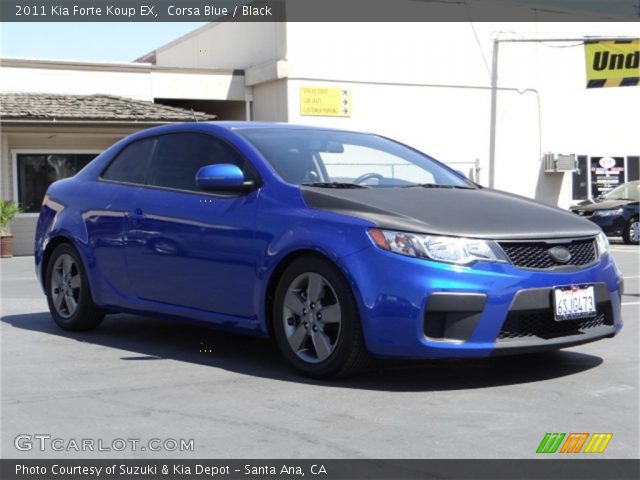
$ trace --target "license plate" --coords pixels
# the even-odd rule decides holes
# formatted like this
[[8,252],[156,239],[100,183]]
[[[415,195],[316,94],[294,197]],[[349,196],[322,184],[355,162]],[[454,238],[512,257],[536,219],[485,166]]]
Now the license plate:
[[575,285],[577,286],[560,287],[554,288],[554,300],[555,320],[558,321],[572,320],[593,317],[596,315],[596,311],[594,289],[593,285]]

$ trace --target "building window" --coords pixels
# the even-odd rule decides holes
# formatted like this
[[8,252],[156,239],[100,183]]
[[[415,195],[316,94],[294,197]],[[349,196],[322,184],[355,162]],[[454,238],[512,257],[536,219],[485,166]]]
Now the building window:
[[26,153],[16,155],[17,172],[18,201],[24,213],[38,213],[43,198],[49,185],[55,181],[75,175],[81,169],[93,159],[98,154],[77,154],[57,153],[53,154],[41,153]]
[[589,198],[589,183],[588,185],[589,172],[588,157],[583,155],[577,155],[578,171],[574,171],[572,180],[573,184],[573,192],[572,196],[573,200],[583,200]]
[[634,181],[640,179],[640,156],[627,156],[627,181]]
[[577,155],[578,167],[578,172],[574,172],[572,176],[572,198],[574,201],[597,197],[606,193],[621,184],[632,181],[638,180],[640,176],[640,156],[612,157],[615,161],[615,166],[608,168],[604,168],[599,161],[604,157],[589,157],[585,155]]

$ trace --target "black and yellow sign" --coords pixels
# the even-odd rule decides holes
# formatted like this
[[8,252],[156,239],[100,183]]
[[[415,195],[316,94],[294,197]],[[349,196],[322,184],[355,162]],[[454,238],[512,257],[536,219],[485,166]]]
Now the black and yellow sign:
[[300,88],[300,114],[304,116],[320,116],[347,117],[351,117],[351,93],[349,89],[330,87],[312,87],[304,86]]
[[640,84],[640,39],[630,39],[628,40],[602,41],[585,41],[585,48],[586,70],[587,76],[587,88],[630,86],[636,86]]

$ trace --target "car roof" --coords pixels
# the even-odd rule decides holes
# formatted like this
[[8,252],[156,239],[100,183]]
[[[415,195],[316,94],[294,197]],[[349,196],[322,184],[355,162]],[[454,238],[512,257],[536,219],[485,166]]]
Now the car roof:
[[211,121],[206,123],[212,124],[221,127],[234,130],[250,128],[287,128],[292,127],[308,129],[314,129],[319,127],[298,125],[282,122],[273,122],[251,121]]
[[614,188],[614,189],[620,187],[628,185],[636,185],[640,186],[640,180],[633,180],[635,181],[631,181],[623,183],[620,184],[615,187]]
[[305,125],[282,122],[245,121],[210,121],[208,122],[198,122],[201,123],[205,123],[231,130],[258,129],[277,129],[316,130],[333,131],[351,133],[362,133],[367,134],[367,132],[357,132],[348,130],[329,127],[324,127],[313,125]]
[[226,130],[230,132],[239,132],[243,130],[266,129],[289,130],[289,131],[296,130],[319,131],[349,133],[358,133],[368,135],[372,135],[371,133],[350,131],[341,129],[330,128],[308,125],[299,125],[287,123],[269,122],[237,121],[209,121],[205,122],[183,122],[171,123],[157,126],[138,131],[123,139],[123,142],[129,143],[148,136],[159,135],[189,131],[206,131],[210,129],[214,131]]

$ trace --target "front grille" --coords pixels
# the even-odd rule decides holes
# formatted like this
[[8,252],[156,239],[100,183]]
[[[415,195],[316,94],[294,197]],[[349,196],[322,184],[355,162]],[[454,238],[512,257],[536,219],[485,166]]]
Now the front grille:
[[[537,242],[498,242],[508,257],[512,264],[522,268],[541,269],[549,269],[561,266],[581,266],[593,263],[596,259],[596,249],[593,239],[568,241],[565,243],[548,243],[543,241]],[[555,246],[561,246],[566,248],[571,254],[571,259],[566,263],[560,263],[553,259],[548,251]]]
[[562,321],[555,321],[551,310],[545,310],[541,311],[510,313],[505,321],[497,338],[499,341],[503,341],[532,338],[536,337],[544,339],[548,339],[566,336],[584,334],[590,329],[606,325],[612,325],[611,316],[605,312],[610,312],[610,305],[607,301],[605,311],[592,318]]

